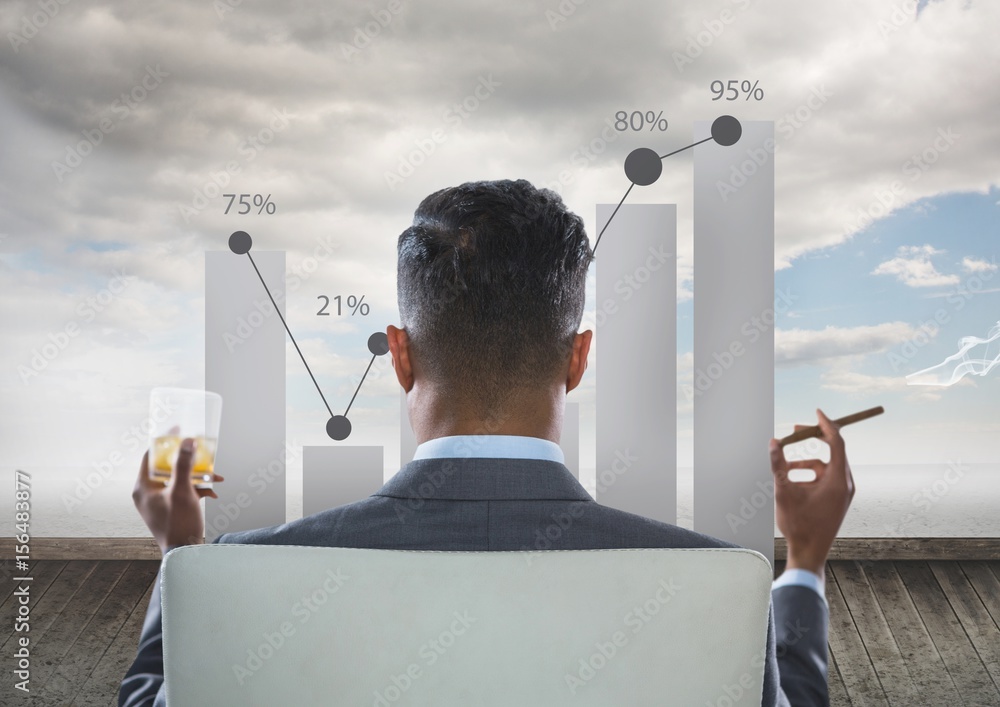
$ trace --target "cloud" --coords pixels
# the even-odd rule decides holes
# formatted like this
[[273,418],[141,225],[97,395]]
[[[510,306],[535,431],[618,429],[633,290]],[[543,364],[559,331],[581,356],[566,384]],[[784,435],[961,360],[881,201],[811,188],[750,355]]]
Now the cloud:
[[929,256],[934,255],[943,254],[947,251],[935,248],[928,244],[921,246],[901,246],[898,250],[898,254],[904,256],[919,256],[924,255]]
[[[850,367],[856,362],[852,360],[845,360],[834,365],[820,376],[821,388],[854,397],[863,397],[878,394],[900,393],[905,395],[904,400],[912,403],[937,401],[944,395],[945,388],[926,389],[908,386],[905,376],[894,376],[872,375],[856,371]],[[970,379],[966,378],[957,382],[953,387],[969,385],[974,385]]]
[[959,284],[960,278],[956,275],[945,275],[937,271],[930,259],[932,255],[945,253],[928,245],[922,246],[905,246],[898,248],[897,257],[879,264],[871,273],[877,275],[883,274],[896,275],[899,281],[910,287],[934,287]]
[[775,333],[775,365],[785,367],[828,362],[840,358],[883,352],[916,336],[918,330],[904,322],[896,321],[876,325],[847,328],[829,326],[821,330],[789,329],[778,329]]
[[972,273],[997,271],[998,267],[996,263],[969,257],[965,257],[962,262],[962,266],[965,271]]
[[[0,65],[0,118],[6,131],[0,181],[5,186],[0,251],[16,260],[0,261],[0,313],[9,330],[0,359],[9,375],[1,390],[9,411],[0,441],[14,460],[52,448],[45,437],[28,439],[30,428],[60,429],[68,450],[108,436],[98,405],[118,402],[105,390],[120,367],[140,416],[146,387],[170,380],[193,386],[203,377],[203,251],[224,249],[226,235],[245,226],[261,250],[285,250],[291,275],[330,237],[339,246],[289,298],[288,322],[323,375],[322,388],[339,401],[353,392],[352,378],[364,370],[367,323],[356,339],[339,323],[316,315],[319,295],[363,294],[372,305],[371,328],[382,328],[382,313],[394,318],[395,240],[422,198],[436,189],[474,179],[521,177],[557,188],[595,238],[596,203],[616,203],[628,185],[621,165],[632,148],[678,149],[696,140],[695,121],[710,120],[708,86],[725,66],[757,66],[767,99],[739,103],[741,120],[773,120],[780,161],[775,174],[775,266],[844,242],[873,220],[941,193],[987,192],[1000,172],[1000,126],[994,118],[1000,87],[985,67],[1000,63],[1000,46],[990,28],[1000,24],[1000,3],[934,2],[918,16],[861,0],[826,3],[724,3],[733,18],[707,46],[699,45],[721,10],[710,3],[578,3],[554,32],[541,5],[517,0],[506,3],[406,3],[350,60],[342,53],[373,20],[373,8],[359,3],[306,0],[293,12],[278,4],[236,3],[222,15],[210,4],[179,0],[152,11],[123,2],[68,3],[24,46],[8,51]],[[678,300],[690,300],[693,277],[692,150],[668,158],[658,183],[636,189],[627,203],[677,202]],[[137,280],[76,337],[52,367],[25,389],[15,369],[77,317],[80,302],[104,288],[114,268],[137,276]],[[803,333],[777,332],[783,366],[877,350],[905,332]],[[273,193],[276,215],[224,215],[221,192]],[[669,132],[614,131],[617,110],[664,109]],[[501,85],[455,126],[442,118],[490,75]],[[18,33],[38,4],[24,1],[0,6],[1,34]],[[122,94],[136,95],[150,65],[168,75],[133,108],[122,110]],[[288,352],[288,371],[311,406],[316,398],[295,351]],[[389,190],[384,176],[415,154],[421,161],[402,185]],[[90,155],[60,181],[52,166],[82,145]],[[364,396],[393,386],[388,370],[383,380],[365,382]],[[681,71],[671,59],[691,46],[698,56]],[[71,397],[81,402],[70,418],[50,419]],[[937,258],[937,252],[907,252],[897,256],[908,261]],[[291,117],[280,131],[268,127],[282,109]],[[644,104],[648,96],[670,96],[669,106]],[[178,207],[203,203],[186,221]],[[930,149],[935,160],[907,172]],[[747,159],[746,149],[735,145],[734,158]],[[664,66],[652,74],[635,68]]]

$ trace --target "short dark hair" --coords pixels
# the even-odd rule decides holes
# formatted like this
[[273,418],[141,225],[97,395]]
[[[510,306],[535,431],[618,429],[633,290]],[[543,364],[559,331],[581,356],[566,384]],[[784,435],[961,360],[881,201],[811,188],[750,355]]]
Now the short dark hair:
[[402,326],[407,332],[416,366],[458,404],[471,404],[481,411],[502,409],[516,390],[549,383],[568,360],[584,309],[586,273],[594,256],[581,217],[567,210],[559,194],[547,189],[538,189],[524,179],[470,182],[435,192],[424,199],[416,209],[412,225],[398,237],[397,294]]

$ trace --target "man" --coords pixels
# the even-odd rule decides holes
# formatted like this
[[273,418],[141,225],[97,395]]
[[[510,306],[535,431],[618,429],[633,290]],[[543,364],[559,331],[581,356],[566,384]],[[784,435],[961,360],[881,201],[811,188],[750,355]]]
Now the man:
[[[578,332],[584,306],[586,274],[593,255],[581,218],[567,211],[558,195],[522,180],[468,183],[431,194],[418,206],[413,223],[398,239],[398,299],[402,328],[386,327],[395,375],[407,394],[408,415],[418,443],[415,458],[370,498],[274,527],[221,535],[219,542],[433,550],[535,550],[536,535],[565,512],[575,519],[555,543],[554,549],[732,546],[718,539],[597,504],[565,467],[559,445],[566,394],[578,385],[586,369],[592,331]],[[779,528],[788,539],[788,568],[773,587],[762,705],[827,705],[827,609],[822,589],[825,559],[853,496],[853,482],[839,431],[821,411],[816,411],[831,459],[787,462],[775,439],[770,444]],[[175,546],[203,542],[204,528],[198,498],[213,491],[197,491],[190,486],[191,445],[184,441],[170,488],[149,480],[144,457],[132,498],[164,553]],[[122,682],[119,705],[164,704],[159,589],[152,594],[136,660]],[[808,483],[790,483],[786,477],[790,468],[813,468],[817,478]]]

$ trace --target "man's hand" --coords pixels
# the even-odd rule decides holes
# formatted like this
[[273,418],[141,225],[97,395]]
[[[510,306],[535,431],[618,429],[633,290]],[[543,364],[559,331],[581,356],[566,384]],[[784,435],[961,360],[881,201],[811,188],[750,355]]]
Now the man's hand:
[[[204,524],[199,500],[207,496],[219,498],[212,489],[197,489],[192,485],[191,476],[194,453],[194,439],[188,438],[182,442],[169,486],[150,478],[148,471],[148,451],[143,457],[138,476],[132,495],[136,507],[163,553],[171,546],[198,544],[204,542]],[[225,479],[221,476],[213,473],[213,481],[219,482]]]
[[[818,425],[823,433],[821,439],[830,446],[830,459],[828,463],[817,459],[787,461],[777,439],[770,439],[770,459],[775,482],[776,519],[779,529],[787,540],[787,568],[799,568],[809,570],[823,577],[827,556],[855,493],[855,483],[846,457],[844,441],[837,427],[821,410],[817,409]],[[815,471],[815,479],[807,482],[793,482],[788,479],[788,470],[806,467]],[[796,424],[796,430],[804,426]]]

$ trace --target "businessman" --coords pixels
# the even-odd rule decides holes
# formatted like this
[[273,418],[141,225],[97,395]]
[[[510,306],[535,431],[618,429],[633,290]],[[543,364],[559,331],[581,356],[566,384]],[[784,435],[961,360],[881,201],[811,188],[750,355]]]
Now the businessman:
[[[386,327],[395,375],[406,393],[409,418],[418,442],[415,457],[371,497],[278,526],[221,535],[218,542],[431,550],[537,550],[536,537],[564,512],[575,520],[550,548],[572,549],[733,546],[722,540],[600,505],[579,484],[564,464],[559,442],[567,393],[578,385],[586,368],[593,331],[578,332],[584,307],[586,270],[594,257],[581,218],[567,210],[558,195],[522,180],[467,183],[430,194],[418,207],[412,224],[398,238],[398,302],[402,327]],[[787,568],[773,585],[762,705],[827,705],[827,607],[823,593],[824,567],[829,550],[854,495],[854,486],[842,439],[836,426],[818,409],[819,426],[830,449],[830,459],[787,462],[776,440],[769,440],[778,527],[788,540]],[[163,553],[176,546],[203,542],[204,526],[198,498],[215,492],[194,489],[190,482],[192,447],[187,439],[181,449],[170,487],[149,480],[144,456],[132,497]],[[159,583],[150,601],[136,659],[122,682],[118,705],[164,705]],[[794,468],[812,468],[817,476],[811,482],[790,483],[787,471]]]

